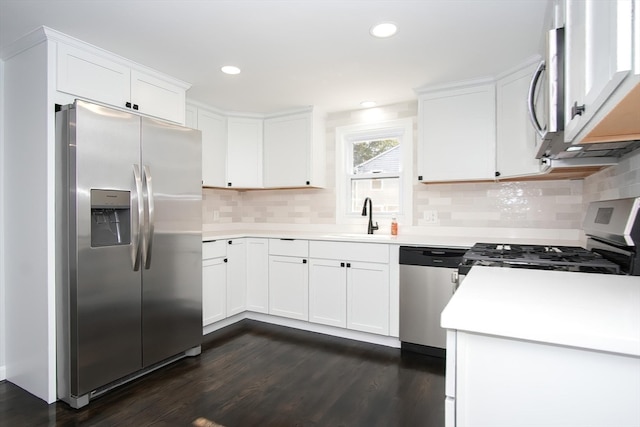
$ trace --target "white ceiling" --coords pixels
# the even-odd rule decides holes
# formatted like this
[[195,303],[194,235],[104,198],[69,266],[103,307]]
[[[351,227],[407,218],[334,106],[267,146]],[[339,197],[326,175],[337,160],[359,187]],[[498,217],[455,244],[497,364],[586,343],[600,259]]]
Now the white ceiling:
[[[541,49],[545,19],[551,12],[549,0],[181,0],[0,0],[0,49],[42,24],[193,84],[188,93],[189,98],[224,110],[267,113],[310,105],[329,112],[357,109],[361,100],[375,100],[381,105],[413,99],[417,87],[497,74],[522,62]],[[381,21],[392,21],[398,24],[398,33],[390,39],[375,39],[369,35],[369,27]],[[235,76],[224,75],[219,70],[225,63],[242,67],[242,74]]]

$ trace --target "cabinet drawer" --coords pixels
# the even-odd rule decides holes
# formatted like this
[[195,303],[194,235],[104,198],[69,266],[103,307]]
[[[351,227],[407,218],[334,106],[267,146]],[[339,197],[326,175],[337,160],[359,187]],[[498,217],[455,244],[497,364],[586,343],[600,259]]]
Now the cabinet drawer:
[[309,254],[309,242],[306,240],[278,239],[269,239],[269,255],[293,256],[306,258]]
[[355,243],[342,242],[311,241],[309,247],[309,253],[311,258],[336,259],[343,260],[368,262],[383,263],[389,263],[389,246],[385,244]]
[[217,258],[226,256],[226,250],[227,240],[221,240],[217,241],[205,242],[203,243],[202,258],[205,259]]

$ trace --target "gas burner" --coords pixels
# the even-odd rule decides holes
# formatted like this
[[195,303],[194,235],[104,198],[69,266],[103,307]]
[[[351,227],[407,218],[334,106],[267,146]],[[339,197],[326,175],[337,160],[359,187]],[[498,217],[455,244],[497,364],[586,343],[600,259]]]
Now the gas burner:
[[619,266],[603,257],[599,254],[580,247],[533,245],[517,245],[482,243],[477,243],[464,255],[463,264],[468,265],[485,265],[524,268],[532,268],[569,271],[584,271],[619,274]]

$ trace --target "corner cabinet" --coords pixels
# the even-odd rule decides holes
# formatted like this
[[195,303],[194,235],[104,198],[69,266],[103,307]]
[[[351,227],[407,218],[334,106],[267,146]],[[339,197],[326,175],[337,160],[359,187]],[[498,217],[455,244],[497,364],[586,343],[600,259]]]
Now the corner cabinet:
[[203,149],[203,187],[249,190],[254,189],[267,189],[317,187],[325,187],[325,133],[324,116],[316,112],[311,108],[278,114],[266,115],[231,115],[197,103],[190,103],[187,107],[187,125],[202,131]]
[[185,124],[185,93],[190,85],[148,69],[144,69],[117,56],[89,45],[78,46],[57,42],[57,73],[56,86],[57,90],[75,96],[120,108],[134,110],[143,114],[167,120],[181,124]]
[[259,313],[268,313],[269,306],[268,255],[268,239],[256,238],[246,238],[246,281],[247,285],[246,310]]
[[228,261],[227,270],[226,308],[227,317],[246,311],[247,285],[246,241],[246,239],[234,239],[227,242],[227,257]]
[[312,186],[316,187],[324,185],[324,124],[321,117],[311,109],[304,112],[267,117],[264,121],[263,162],[263,183],[265,188],[286,188]]
[[419,181],[430,182],[493,180],[495,176],[495,83],[482,80],[431,90],[421,91],[419,95],[418,118],[419,123],[418,136],[418,161]]

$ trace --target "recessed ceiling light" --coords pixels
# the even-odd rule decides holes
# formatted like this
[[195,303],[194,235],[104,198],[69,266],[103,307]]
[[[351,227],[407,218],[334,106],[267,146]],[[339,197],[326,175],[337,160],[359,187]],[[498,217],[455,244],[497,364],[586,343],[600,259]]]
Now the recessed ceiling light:
[[240,73],[241,71],[239,67],[233,66],[227,65],[229,66],[225,66],[221,67],[221,71],[226,74],[235,75]]
[[374,107],[378,104],[374,101],[362,101],[360,104],[360,106],[364,108],[369,108]]
[[395,23],[389,22],[384,22],[374,25],[370,30],[370,34],[376,37],[381,38],[385,38],[393,36],[397,31],[397,27]]

